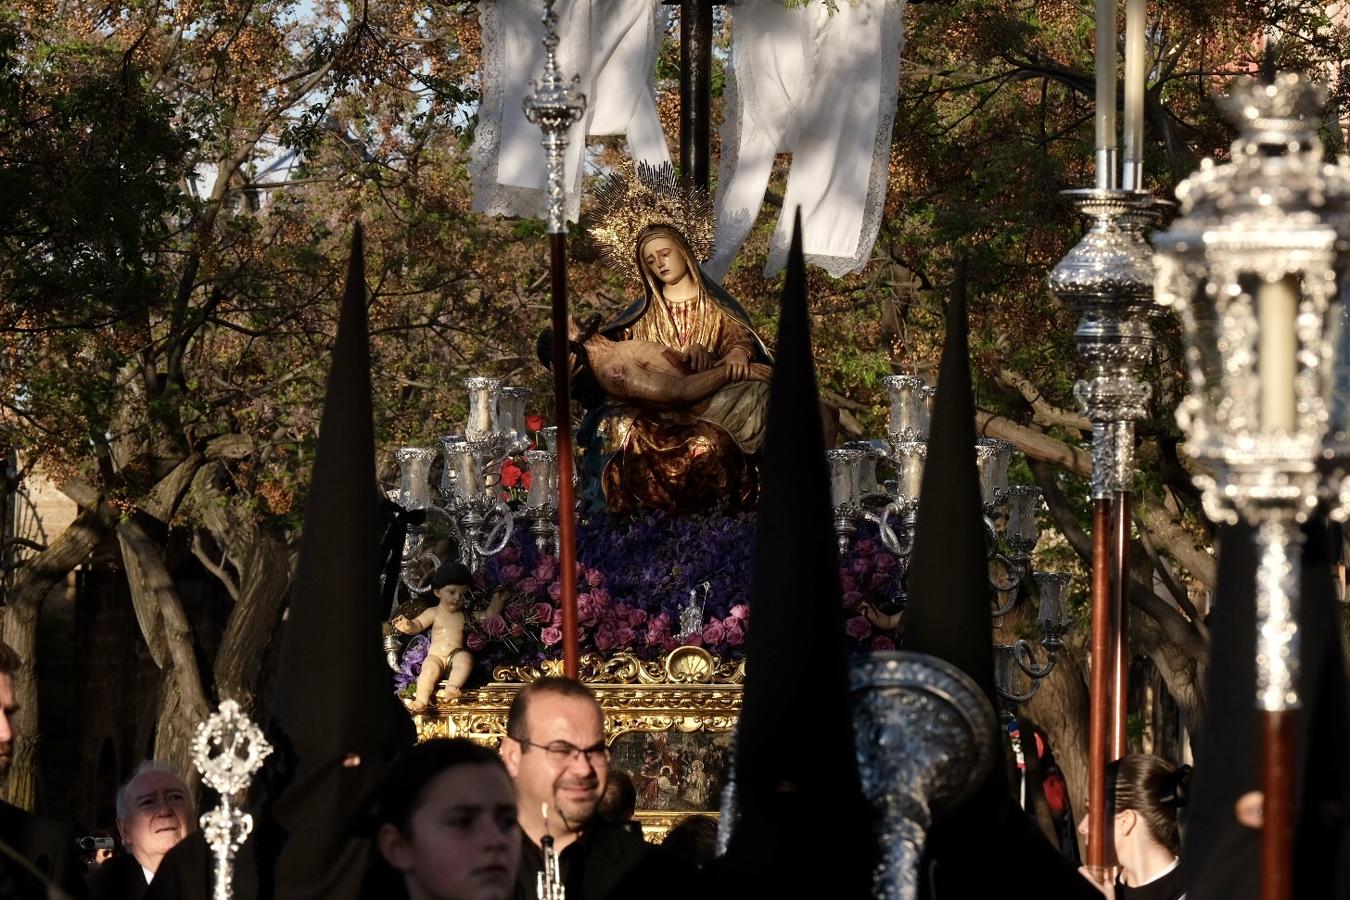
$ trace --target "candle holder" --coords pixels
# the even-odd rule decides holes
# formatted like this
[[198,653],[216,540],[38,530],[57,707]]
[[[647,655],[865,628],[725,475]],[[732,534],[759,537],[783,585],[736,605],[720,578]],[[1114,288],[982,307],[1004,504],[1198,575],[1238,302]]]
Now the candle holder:
[[841,555],[846,553],[851,538],[857,528],[856,520],[862,515],[860,480],[860,468],[867,455],[863,451],[855,449],[833,449],[825,451],[830,475],[831,497],[834,514],[834,526]]

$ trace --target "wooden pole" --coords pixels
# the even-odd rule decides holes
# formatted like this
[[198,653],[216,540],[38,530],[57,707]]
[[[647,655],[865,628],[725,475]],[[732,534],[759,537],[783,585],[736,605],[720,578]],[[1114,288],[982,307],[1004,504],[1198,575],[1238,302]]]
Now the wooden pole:
[[557,433],[558,509],[559,550],[563,643],[564,675],[576,679],[579,673],[579,658],[577,628],[574,471],[574,459],[571,422],[568,347],[568,310],[566,252],[566,231],[550,233],[550,266],[552,305],[552,365]]
[[1111,622],[1110,649],[1111,692],[1110,737],[1109,760],[1119,759],[1128,752],[1126,728],[1129,691],[1128,612],[1128,595],[1130,580],[1131,493],[1116,491],[1113,505],[1115,522],[1112,532],[1114,540],[1112,567],[1112,589],[1110,609]]
[[1087,852],[1088,866],[1099,870],[1107,865],[1106,774],[1111,675],[1110,554],[1111,499],[1103,497],[1094,500],[1093,553],[1091,591],[1091,650],[1090,673],[1089,764],[1089,832]]
[[710,124],[713,24],[713,2],[709,0],[677,0],[680,7],[681,73],[680,140],[680,169],[682,175],[691,176],[696,187],[707,191],[710,183]]
[[1292,895],[1293,818],[1292,799],[1294,780],[1294,711],[1262,711],[1262,806],[1263,816],[1261,849],[1260,900],[1288,900]]

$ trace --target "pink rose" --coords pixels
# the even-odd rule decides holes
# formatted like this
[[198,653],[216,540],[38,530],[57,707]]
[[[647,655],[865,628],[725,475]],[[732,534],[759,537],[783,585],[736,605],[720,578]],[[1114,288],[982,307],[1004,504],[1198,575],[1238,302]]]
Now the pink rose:
[[876,542],[870,538],[857,541],[854,545],[854,550],[858,556],[865,557],[872,557],[876,552]]
[[562,627],[564,614],[561,608],[554,608],[552,615],[552,625],[556,627]]
[[633,629],[626,625],[619,625],[615,630],[615,637],[618,645],[624,648],[632,648],[636,636]]
[[714,619],[705,626],[702,631],[702,638],[705,644],[710,645],[714,645],[724,640],[725,636],[725,629],[720,621]]
[[726,643],[730,646],[739,646],[744,642],[745,636],[744,629],[741,627],[740,620],[729,618],[724,621]]
[[874,562],[877,572],[888,572],[895,568],[896,562],[896,558],[889,553],[880,553],[875,557]]
[[867,637],[872,631],[872,627],[869,621],[863,616],[856,616],[847,620],[845,624],[845,631],[848,636],[856,640],[861,640]]
[[491,615],[486,617],[482,621],[482,629],[489,637],[496,638],[500,638],[506,634],[508,630],[508,626],[504,618],[499,615]]
[[524,620],[526,613],[524,605],[520,603],[511,603],[505,609],[505,617],[509,622],[518,623]]
[[841,573],[840,578],[841,588],[845,593],[849,592],[856,591],[858,586],[856,580],[851,574],[845,573]]
[[[536,622],[552,622],[554,614],[554,607],[545,603],[536,603],[531,608],[532,620]],[[561,609],[557,611],[561,614]]]
[[505,565],[500,570],[500,578],[503,583],[512,584],[520,580],[523,574],[523,569],[517,565]]
[[595,569],[591,569],[585,572],[585,579],[587,583],[593,587],[599,587],[605,584],[605,577],[602,571]]
[[545,557],[539,561],[535,568],[534,573],[535,577],[542,581],[550,581],[556,577],[558,573],[558,566],[556,560],[551,557]]
[[532,576],[522,578],[518,585],[521,591],[528,595],[533,595],[539,591],[543,583],[538,579]]
[[681,643],[693,646],[703,646],[703,641],[700,633],[695,632],[681,638],[671,637],[665,642],[667,645],[666,649],[673,649]]
[[556,602],[560,601],[562,590],[560,582],[554,581],[549,584],[547,590],[548,595],[552,600]]
[[895,645],[891,638],[884,635],[879,635],[873,639],[869,648],[873,651],[889,651],[895,649]]
[[629,624],[635,628],[643,626],[648,620],[648,614],[645,610],[633,608],[629,610],[627,619]]
[[486,640],[484,636],[476,631],[470,631],[466,637],[466,644],[469,650],[474,651],[481,650],[486,644]]
[[545,646],[553,646],[562,641],[562,632],[560,628],[550,626],[542,629],[540,633],[540,641]]
[[890,586],[891,576],[889,572],[875,572],[871,577],[869,583],[870,588],[874,591],[883,591]]
[[842,604],[845,610],[850,610],[857,608],[863,598],[862,594],[854,589],[843,593],[842,598]]
[[596,631],[595,640],[595,645],[598,650],[605,652],[615,649],[618,645],[617,637],[615,633],[611,628],[606,627],[602,627]]
[[851,572],[855,575],[862,575],[871,571],[872,567],[872,561],[868,558],[859,558],[853,560],[850,566]]
[[608,607],[611,602],[611,595],[604,587],[595,587],[590,592],[596,603],[603,607]]
[[513,564],[519,561],[521,554],[520,547],[509,544],[499,552],[498,557],[503,563]]
[[749,607],[744,604],[738,604],[732,606],[729,610],[730,617],[744,621],[749,619]]

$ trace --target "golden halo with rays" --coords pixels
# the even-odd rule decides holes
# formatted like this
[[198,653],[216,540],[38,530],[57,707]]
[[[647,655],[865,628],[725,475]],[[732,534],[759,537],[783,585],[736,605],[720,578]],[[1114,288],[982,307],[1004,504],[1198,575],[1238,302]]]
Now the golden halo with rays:
[[706,261],[712,254],[715,232],[713,202],[707,191],[695,187],[689,178],[677,177],[671,162],[656,166],[640,161],[634,173],[616,172],[595,189],[596,204],[589,235],[596,243],[607,265],[632,279],[641,280],[636,260],[635,243],[643,228],[659,224],[669,225],[683,234],[699,263]]

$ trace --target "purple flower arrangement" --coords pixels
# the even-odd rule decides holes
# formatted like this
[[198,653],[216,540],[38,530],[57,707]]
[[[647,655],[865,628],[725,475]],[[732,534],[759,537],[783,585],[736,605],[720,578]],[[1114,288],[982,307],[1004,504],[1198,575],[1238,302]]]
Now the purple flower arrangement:
[[[750,600],[755,530],[754,513],[712,513],[686,517],[654,512],[621,521],[596,516],[577,525],[577,604],[580,650],[608,654],[623,651],[651,660],[683,644],[702,646],[724,660],[742,659],[751,613]],[[500,665],[534,664],[562,655],[561,577],[557,558],[539,553],[529,535],[514,536],[500,554],[488,560],[477,578],[485,593],[508,592],[502,614],[469,621],[465,641],[479,663],[488,669]],[[862,612],[863,604],[884,607],[895,602],[900,589],[896,559],[878,545],[874,530],[861,531],[839,566],[845,621],[841,638],[852,652],[893,648],[893,634],[879,631]],[[410,641],[397,681],[401,688],[414,681],[426,653],[425,636]],[[683,629],[681,615],[691,601],[701,607],[699,628]]]

